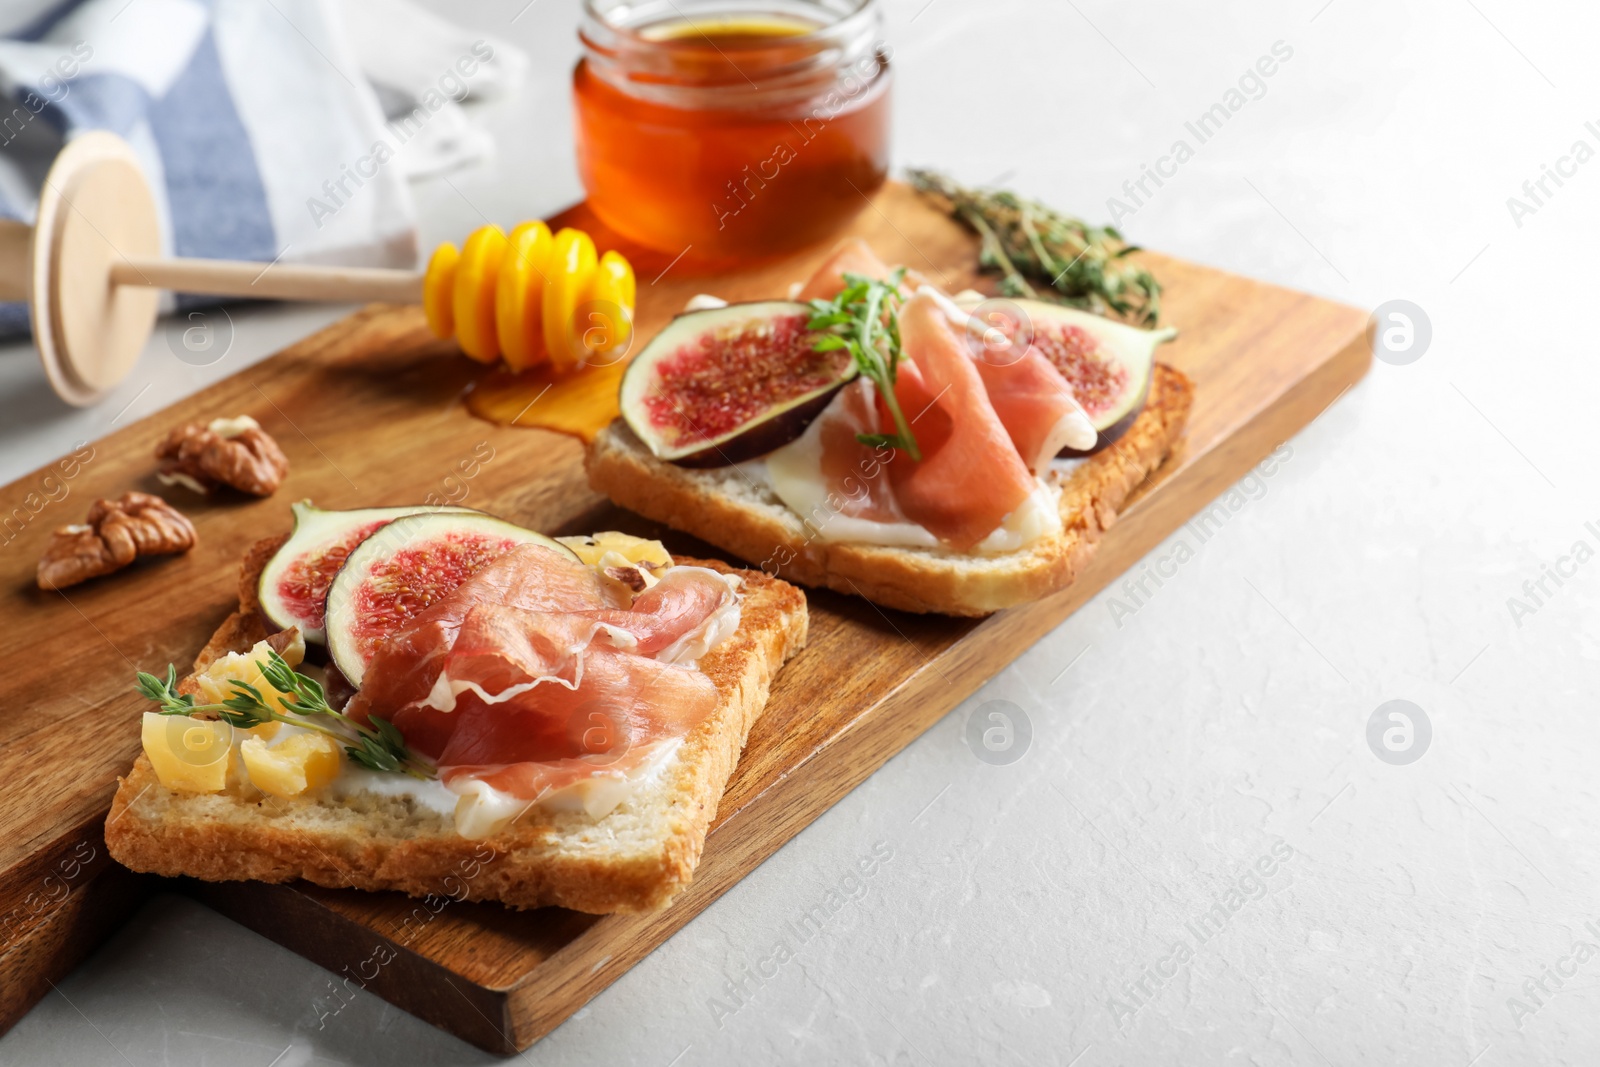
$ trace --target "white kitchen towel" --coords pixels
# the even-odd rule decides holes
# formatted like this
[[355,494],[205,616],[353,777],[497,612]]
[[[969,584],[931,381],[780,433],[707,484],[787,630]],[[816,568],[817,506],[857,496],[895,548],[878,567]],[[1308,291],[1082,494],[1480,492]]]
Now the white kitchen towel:
[[[65,141],[89,129],[107,129],[130,141],[156,197],[165,252],[178,256],[411,267],[418,258],[408,179],[482,159],[492,145],[459,105],[514,90],[526,66],[525,57],[503,42],[462,31],[400,0],[83,0],[50,4],[25,25],[13,21],[0,50],[0,215],[32,221],[45,172]],[[28,327],[24,306],[0,304],[0,333],[21,333]]]

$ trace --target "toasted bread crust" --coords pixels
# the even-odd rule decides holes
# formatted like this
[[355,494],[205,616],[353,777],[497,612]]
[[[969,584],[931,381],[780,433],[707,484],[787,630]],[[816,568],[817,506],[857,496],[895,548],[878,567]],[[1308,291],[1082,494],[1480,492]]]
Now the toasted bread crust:
[[656,459],[619,419],[593,441],[586,454],[586,469],[592,486],[625,507],[696,536],[789,581],[860,595],[880,605],[914,612],[977,616],[1044,597],[1067,586],[1085,567],[1101,534],[1112,525],[1127,498],[1168,456],[1182,432],[1192,403],[1193,387],[1186,375],[1164,364],[1155,365],[1148,402],[1126,435],[1066,475],[1060,500],[1063,531],[1011,554],[978,558],[939,550],[824,542],[796,514],[780,506],[759,506],[716,488],[719,473],[682,468]]
[[239,584],[240,612],[246,614],[261,613],[260,588],[261,575],[270,560],[292,535],[284,534],[259,540],[248,549],[241,567]]
[[[704,657],[701,666],[722,695],[716,712],[687,738],[656,783],[600,821],[578,814],[531,812],[487,841],[467,840],[455,832],[452,820],[398,797],[368,798],[359,803],[313,798],[280,799],[258,793],[184,794],[162,787],[143,753],[120,784],[105,826],[110,855],[134,870],[213,881],[248,879],[273,882],[304,879],[323,886],[402,891],[411,895],[499,901],[518,908],[555,905],[592,913],[652,911],[666,905],[690,880],[724,789],[779,668],[804,645],[808,625],[804,595],[787,583],[714,561],[679,561],[742,575],[744,592],[739,629]],[[262,627],[257,613],[239,611],[222,624],[201,658],[248,649]],[[253,588],[251,569],[258,573],[281,539],[259,543],[246,558],[241,588]]]

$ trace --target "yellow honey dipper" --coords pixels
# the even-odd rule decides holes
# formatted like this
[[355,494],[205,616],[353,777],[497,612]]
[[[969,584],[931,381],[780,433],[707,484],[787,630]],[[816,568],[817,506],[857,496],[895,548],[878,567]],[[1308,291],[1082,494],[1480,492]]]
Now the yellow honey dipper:
[[459,253],[452,243],[440,244],[430,259],[423,280],[422,301],[430,328],[439,338],[455,336],[464,353],[486,364],[502,358],[514,372],[549,359],[557,370],[567,370],[590,355],[603,355],[626,350],[637,289],[632,267],[620,253],[611,250],[598,257],[591,237],[579,229],[563,229],[553,235],[542,221],[519,224],[508,237],[497,225],[484,226],[470,234]]

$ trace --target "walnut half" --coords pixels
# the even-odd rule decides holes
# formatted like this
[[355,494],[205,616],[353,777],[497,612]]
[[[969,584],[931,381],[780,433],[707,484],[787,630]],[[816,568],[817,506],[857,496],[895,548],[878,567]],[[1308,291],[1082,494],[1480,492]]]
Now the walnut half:
[[227,485],[245,493],[264,497],[272,494],[279,486],[288,470],[288,461],[274,439],[250,416],[240,416],[232,419],[220,418],[205,424],[194,422],[174,428],[158,447],[155,457],[163,462],[159,477],[165,484],[180,484],[202,494],[209,494],[220,485]]
[[92,506],[84,524],[64,526],[55,530],[37,569],[37,585],[44,590],[61,589],[123,568],[140,556],[185,553],[196,544],[196,533],[189,520],[159,497],[131,490],[116,501],[100,499]]

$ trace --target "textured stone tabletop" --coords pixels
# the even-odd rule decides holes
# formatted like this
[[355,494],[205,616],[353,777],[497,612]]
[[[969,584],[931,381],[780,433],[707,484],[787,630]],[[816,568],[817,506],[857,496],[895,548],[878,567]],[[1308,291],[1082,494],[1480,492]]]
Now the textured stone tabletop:
[[[1162,581],[1106,590],[524,1057],[535,1064],[1348,1064],[1499,1065],[1600,1062],[1596,698],[1600,690],[1600,488],[1593,414],[1599,385],[1592,250],[1600,216],[1600,71],[1589,52],[1600,31],[1594,5],[1473,0],[1232,0],[1122,4],[1101,0],[891,0],[897,164],[936,164],[973,183],[996,179],[1095,219],[1117,213],[1130,238],[1164,251],[1373,309],[1397,299],[1412,303],[1412,363],[1377,362],[1367,378],[1234,492],[1226,522],[1203,537],[1185,528],[1144,562]],[[469,1064],[496,1060],[365,993],[318,1027],[328,973],[181,897],[160,897],[0,1041],[3,1064]],[[452,2],[449,16],[524,44],[536,68],[522,99],[492,114],[501,150],[494,164],[419,187],[425,244],[492,219],[539,217],[576,198],[566,83],[575,53],[575,0],[518,3]],[[15,478],[123,419],[146,414],[339,316],[339,308],[238,311],[233,358],[201,371],[177,363],[158,337],[144,359],[163,376],[80,413],[56,405],[27,346],[0,349],[0,475]],[[1032,726],[1011,762],[981,761],[967,742],[969,717],[1007,700]],[[821,902],[839,903],[820,932],[801,940],[792,923]],[[1219,102],[1230,116],[1202,142],[1189,127]],[[1276,54],[1270,79],[1250,73]]]

